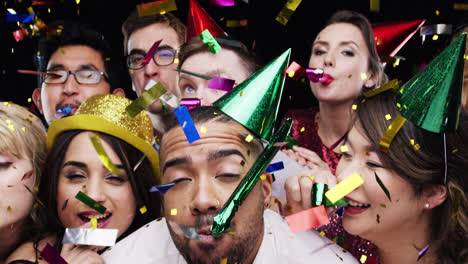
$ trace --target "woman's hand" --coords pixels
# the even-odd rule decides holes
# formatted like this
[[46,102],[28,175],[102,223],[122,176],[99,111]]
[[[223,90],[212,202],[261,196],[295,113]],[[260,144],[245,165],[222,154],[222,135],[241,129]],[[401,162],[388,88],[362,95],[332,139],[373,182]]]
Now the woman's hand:
[[327,184],[329,189],[336,185],[336,177],[331,172],[327,164],[314,152],[304,148],[295,146],[292,150],[285,151],[288,156],[304,166],[306,165],[310,170],[301,172],[294,176],[289,176],[285,183],[285,188],[288,207],[286,210],[282,210],[284,214],[292,214],[312,207],[311,194],[313,184],[317,182]]

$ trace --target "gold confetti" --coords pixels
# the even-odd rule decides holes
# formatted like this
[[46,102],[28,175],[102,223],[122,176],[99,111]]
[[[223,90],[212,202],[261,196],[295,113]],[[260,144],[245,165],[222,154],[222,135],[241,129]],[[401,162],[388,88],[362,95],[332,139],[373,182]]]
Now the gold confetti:
[[361,73],[361,78],[362,80],[366,80],[367,78],[367,74],[365,73]]
[[378,214],[377,213],[376,218],[377,223],[380,223],[380,215]]
[[315,177],[314,179],[314,176],[309,176],[309,179],[312,181],[314,181]]
[[363,184],[363,180],[360,175],[355,172],[339,183],[334,187],[326,192],[325,195],[332,203],[336,203],[337,201],[345,196],[361,185]]
[[243,91],[241,91],[240,94],[240,96],[243,96]]
[[97,227],[97,219],[95,218],[91,218],[90,223],[91,221],[92,225],[91,228],[94,229],[98,228]]
[[10,213],[12,211],[12,207],[10,206],[8,206],[7,209]]
[[392,118],[390,114],[386,114],[385,116],[386,120],[390,120]]
[[200,132],[205,134],[207,132],[207,128],[205,126],[201,126],[200,131]]
[[348,149],[347,145],[343,145],[340,147],[340,151],[343,152],[347,152],[348,150]]
[[357,110],[357,105],[355,104],[352,105],[352,110]]
[[420,145],[419,144],[415,144],[414,147],[414,148],[417,152],[420,148]]
[[325,236],[325,232],[323,231],[321,231],[320,234],[321,236]]
[[29,97],[27,100],[28,103],[31,103],[32,101],[31,97],[30,99]]
[[139,210],[141,214],[145,214],[147,211],[147,210],[146,206],[142,206]]
[[34,203],[33,207],[36,208],[38,208],[39,204],[38,206],[38,203]]
[[8,124],[11,124],[11,121],[8,119],[4,121]]
[[112,59],[110,57],[106,57],[105,60],[106,61],[110,61]]
[[23,126],[22,129],[25,133],[26,131],[26,127]]
[[235,235],[235,232],[231,232],[233,231],[226,233],[229,235]]
[[59,48],[59,52],[62,54],[65,54],[65,51],[61,48]]
[[295,71],[291,70],[288,74],[288,75],[290,78],[294,77]]
[[223,258],[220,262],[220,264],[227,264],[227,258]]
[[264,175],[263,173],[260,177],[260,178],[262,181],[266,179],[265,173]]
[[367,260],[367,256],[366,255],[362,255],[360,259],[361,264],[362,263],[365,263]]
[[410,144],[413,145],[414,145],[415,142],[414,139],[410,139]]
[[454,154],[459,151],[458,150],[457,148],[452,150],[452,154]]
[[39,191],[38,185],[37,187],[36,185],[33,189],[37,192]]
[[304,132],[305,131],[305,127],[302,127],[300,130],[300,132]]
[[432,40],[436,41],[437,39],[438,41],[438,35],[436,34],[437,35],[433,35]]
[[245,141],[250,143],[253,139],[253,136],[249,134],[245,139]]
[[133,74],[134,72],[134,70],[132,69],[130,69],[130,74]]
[[382,204],[379,205],[383,208],[386,208],[386,205],[382,203]]
[[175,215],[173,216],[177,215],[177,208],[172,209],[170,211],[170,215]]
[[435,10],[435,13],[438,17],[440,15],[440,11],[439,10]]
[[173,63],[176,64],[180,63],[179,62],[179,59],[177,58],[175,58]]

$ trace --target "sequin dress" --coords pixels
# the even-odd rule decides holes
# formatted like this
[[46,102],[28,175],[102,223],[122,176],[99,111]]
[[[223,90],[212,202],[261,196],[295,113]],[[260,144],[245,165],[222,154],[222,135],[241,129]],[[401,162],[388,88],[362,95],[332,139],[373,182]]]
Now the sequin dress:
[[[342,154],[336,153],[331,149],[324,145],[318,134],[317,123],[315,122],[316,116],[319,111],[318,107],[306,109],[290,109],[285,115],[283,121],[288,117],[293,119],[293,124],[291,130],[290,135],[299,142],[301,146],[313,151],[327,163],[332,173],[335,175],[337,165]],[[338,214],[333,214],[330,218],[330,224],[316,229],[319,231],[323,231],[328,238],[334,241],[352,254],[356,259],[360,260],[362,255],[366,255],[367,259],[366,263],[371,264],[378,263],[377,248],[369,241],[350,234],[345,231],[342,226],[342,215]]]

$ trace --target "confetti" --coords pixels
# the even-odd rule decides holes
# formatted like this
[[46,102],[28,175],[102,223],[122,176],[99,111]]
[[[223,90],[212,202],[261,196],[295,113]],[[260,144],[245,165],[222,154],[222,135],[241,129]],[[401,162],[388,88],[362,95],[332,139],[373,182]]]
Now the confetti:
[[394,79],[386,83],[378,88],[364,93],[364,96],[368,98],[374,96],[390,89],[398,90],[399,88],[399,81],[396,79]]
[[261,180],[265,180],[266,179],[266,175],[264,174],[263,173],[260,177]]
[[352,105],[352,110],[357,110],[357,105],[355,104]]
[[270,172],[269,173],[284,169],[284,165],[282,161],[279,162],[271,164],[267,167],[266,172]]
[[275,20],[284,26],[287,24],[290,18],[293,13],[297,8],[302,1],[303,0],[288,0],[285,5],[280,11]]
[[417,261],[418,261],[425,255],[428,250],[430,246],[430,244],[429,244],[423,248],[418,254],[418,256]]
[[208,87],[209,88],[217,90],[226,91],[228,92],[232,90],[234,86],[235,82],[235,80],[224,78],[217,77],[213,77],[210,81]]
[[158,191],[162,193],[163,194],[165,194],[168,190],[174,186],[175,186],[175,183],[170,183],[168,184],[161,185],[157,186],[154,186],[150,188],[149,192],[156,192]]
[[297,80],[304,74],[305,70],[304,68],[294,61],[293,61],[286,70],[286,74],[294,80]]
[[321,231],[320,234],[321,236],[325,236],[325,232],[323,231]]
[[227,264],[227,258],[223,258],[220,262],[220,264]]
[[380,215],[378,214],[377,213],[376,218],[377,223],[381,224],[380,223]]
[[390,114],[386,114],[385,116],[386,120],[390,120],[392,118]]
[[300,130],[300,132],[304,132],[305,130],[305,128],[303,126]]
[[154,55],[157,50],[157,49],[162,41],[162,39],[159,40],[154,42],[154,44],[153,44],[144,58],[142,62],[142,65],[147,65],[151,60],[154,56]]
[[384,152],[388,152],[388,149],[394,137],[398,132],[405,122],[406,120],[405,118],[399,115],[397,115],[397,116],[392,122],[389,126],[387,130],[382,137],[382,138],[379,144],[380,145],[379,149]]
[[323,205],[315,207],[287,216],[286,217],[287,222],[292,232],[295,233],[304,231],[309,230],[316,227],[325,225],[329,223],[329,219],[324,206]]
[[348,150],[348,149],[347,145],[343,145],[340,147],[340,151],[343,152],[347,152]]
[[161,82],[155,83],[152,79],[145,88],[146,90],[149,85],[156,83],[153,85],[130,104],[125,109],[129,115],[133,118],[136,116],[147,107],[150,105],[160,97],[167,92],[166,88],[164,86]]
[[12,210],[13,210],[11,206],[8,206],[7,209],[10,213]]
[[366,255],[362,255],[360,259],[361,264],[362,263],[365,263],[367,260],[367,256]]
[[97,227],[97,219],[95,218],[91,218],[90,223],[91,221],[92,225],[91,228],[94,229],[98,228]]
[[292,148],[294,146],[299,146],[299,142],[292,137],[288,135],[285,140],[286,145],[288,148]]
[[68,264],[60,255],[54,247],[53,247],[48,243],[47,243],[40,253],[40,256],[49,263],[58,264]]
[[65,200],[62,206],[62,210],[63,212],[66,208],[68,204],[68,200],[69,199]]
[[253,136],[249,134],[248,136],[247,134],[247,138],[246,136],[245,141],[249,143],[253,140]]
[[379,13],[380,11],[380,0],[370,0],[370,7],[369,5],[370,9],[368,9],[372,12]]
[[174,108],[174,113],[182,127],[189,144],[199,139],[200,139],[200,137],[198,133],[191,117],[186,107],[187,106],[181,106],[175,109]]
[[89,207],[97,211],[102,214],[104,214],[106,210],[106,207],[97,202],[93,199],[82,192],[80,190],[75,197],[75,198],[79,200],[85,204]]
[[201,126],[200,128],[200,132],[205,134],[207,132],[207,128],[205,126]]
[[170,210],[170,215],[175,215],[173,216],[177,215],[177,209],[175,208]]
[[201,106],[201,100],[197,98],[182,98],[180,102],[180,106],[186,106],[187,109],[190,110]]
[[221,47],[214,37],[213,37],[208,29],[205,29],[200,35],[202,42],[206,44],[211,53],[216,54],[220,49],[221,51]]
[[358,187],[363,184],[363,180],[360,175],[355,172],[353,174],[349,176],[344,180],[340,182],[334,187],[326,192],[325,195],[333,204],[351,192]]
[[420,148],[420,145],[419,144],[415,144],[414,147],[414,148],[417,152]]
[[386,205],[382,203],[382,204],[379,205],[383,208],[386,208]]
[[139,210],[141,214],[145,214],[147,211],[147,210],[146,206],[142,206]]
[[458,149],[456,148],[452,150],[451,153],[454,154],[458,152]]
[[390,194],[388,190],[383,183],[376,173],[377,172],[374,172],[376,180],[379,185],[383,190],[390,201],[391,201],[391,199]]
[[210,76],[208,76],[200,74],[195,73],[181,69],[174,69],[174,71],[178,71],[177,72],[186,74],[194,76],[200,78],[207,80],[211,80],[213,78]]
[[71,228],[66,228],[65,231],[62,242],[64,244],[86,245],[99,246],[111,246],[115,245],[119,229],[96,228],[96,229]]
[[235,6],[235,4],[234,0],[210,0],[210,4],[212,5],[221,6]]
[[157,1],[140,4],[136,6],[137,10],[139,16],[146,16],[158,14],[164,14],[164,13],[173,11],[177,10],[177,6],[176,5],[175,0],[161,0]]
[[121,174],[120,173],[119,167],[118,169],[116,165],[114,165],[105,151],[103,146],[101,143],[99,136],[95,134],[90,134],[90,139],[96,152],[97,153],[99,158],[105,167],[112,173],[116,175],[117,175]]
[[[241,20],[227,20],[226,23],[226,27],[232,28],[239,27],[244,27],[248,25],[248,19],[243,19]],[[218,41],[219,43],[219,40]]]

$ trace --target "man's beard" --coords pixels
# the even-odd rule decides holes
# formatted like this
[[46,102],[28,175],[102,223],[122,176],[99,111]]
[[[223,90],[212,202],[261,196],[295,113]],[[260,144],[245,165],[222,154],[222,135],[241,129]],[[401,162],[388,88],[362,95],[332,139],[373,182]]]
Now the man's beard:
[[[224,235],[229,235],[228,232],[234,232],[233,239],[227,251],[223,252],[216,252],[216,245],[197,242],[196,246],[204,254],[200,256],[192,253],[188,243],[192,240],[182,235],[174,232],[169,222],[167,223],[172,239],[178,250],[184,258],[189,264],[210,263],[215,264],[219,264],[223,259],[227,258],[227,263],[242,263],[249,257],[256,246],[258,241],[262,239],[263,225],[263,208],[258,211],[262,214],[252,216],[251,221],[248,221],[249,224],[240,228],[244,231],[241,238],[239,233],[235,232],[237,230],[235,221],[231,222],[231,225]],[[200,215],[197,216],[194,228],[197,230],[203,226],[212,225],[213,221],[214,215]]]

